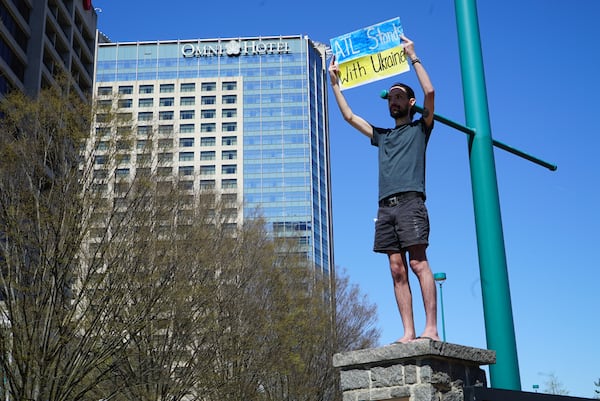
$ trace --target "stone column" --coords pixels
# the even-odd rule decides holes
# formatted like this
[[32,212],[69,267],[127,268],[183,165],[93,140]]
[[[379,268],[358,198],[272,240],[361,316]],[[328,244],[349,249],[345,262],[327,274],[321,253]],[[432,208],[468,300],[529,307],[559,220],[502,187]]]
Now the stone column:
[[340,386],[343,393],[343,401],[464,401],[463,387],[468,386],[487,386],[485,371],[479,366],[495,363],[495,352],[491,351],[426,339],[423,339],[406,344],[394,344],[378,348],[360,350],[334,354],[333,365],[340,370]]

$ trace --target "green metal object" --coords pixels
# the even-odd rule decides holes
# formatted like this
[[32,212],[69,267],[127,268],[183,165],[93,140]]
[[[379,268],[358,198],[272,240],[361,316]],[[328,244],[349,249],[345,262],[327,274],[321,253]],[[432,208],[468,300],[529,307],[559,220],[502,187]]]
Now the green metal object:
[[[496,140],[492,139],[492,145],[510,153],[521,157],[534,163],[553,171],[558,170],[556,165],[545,161]],[[438,114],[434,113],[434,119],[448,126],[471,136],[475,136],[475,130],[458,123]],[[418,112],[423,113],[423,107],[416,105],[412,107]]]
[[475,0],[455,0],[455,7],[459,44],[464,101],[467,126],[474,128],[475,132],[469,139],[470,166],[478,250],[487,344],[488,349],[496,350],[496,364],[490,366],[490,375],[491,387],[510,390],[521,390],[516,344],[500,209],[486,90],[477,13]]
[[433,276],[435,281],[439,283],[440,297],[441,314],[442,322],[442,339],[445,343],[446,340],[445,319],[444,313],[443,294],[442,285],[443,283],[446,279],[446,274],[442,272],[438,273],[435,273]]

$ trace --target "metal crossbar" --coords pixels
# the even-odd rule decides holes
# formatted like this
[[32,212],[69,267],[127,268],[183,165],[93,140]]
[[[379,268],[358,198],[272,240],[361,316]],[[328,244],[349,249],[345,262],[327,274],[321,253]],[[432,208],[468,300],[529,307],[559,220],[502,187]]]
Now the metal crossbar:
[[[552,171],[556,171],[558,166],[542,160],[536,157],[514,148],[508,145],[494,139],[492,139],[493,145],[501,149],[535,163]],[[434,120],[438,121],[448,126],[464,133],[471,137],[475,135],[475,130],[453,121],[443,116],[434,113]],[[423,107],[414,105],[413,107],[420,113],[423,113]]]

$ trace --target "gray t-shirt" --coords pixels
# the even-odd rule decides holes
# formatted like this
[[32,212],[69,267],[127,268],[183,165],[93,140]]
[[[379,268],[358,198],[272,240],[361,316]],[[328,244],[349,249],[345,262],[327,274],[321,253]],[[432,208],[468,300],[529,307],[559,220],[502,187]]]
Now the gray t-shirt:
[[378,147],[379,173],[379,200],[399,192],[416,191],[425,194],[425,154],[427,145],[433,125],[428,130],[423,120],[419,119],[409,124],[404,124],[392,129],[373,126],[373,136],[371,140],[372,145]]

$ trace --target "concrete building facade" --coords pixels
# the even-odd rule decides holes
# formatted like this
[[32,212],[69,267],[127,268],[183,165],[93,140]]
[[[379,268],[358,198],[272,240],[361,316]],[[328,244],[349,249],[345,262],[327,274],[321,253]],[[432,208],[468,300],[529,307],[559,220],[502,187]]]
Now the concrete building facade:
[[12,90],[18,90],[33,96],[39,92],[40,88],[49,86],[55,83],[55,76],[62,71],[73,78],[73,86],[83,98],[90,96],[93,83],[94,53],[96,38],[97,15],[90,0],[0,0],[0,97]]

